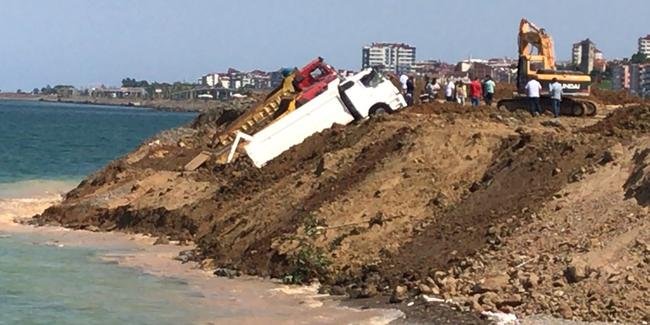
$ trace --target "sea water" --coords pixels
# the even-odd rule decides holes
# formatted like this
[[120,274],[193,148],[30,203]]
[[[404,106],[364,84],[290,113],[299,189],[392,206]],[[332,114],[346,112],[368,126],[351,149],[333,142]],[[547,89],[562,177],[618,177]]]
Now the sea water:
[[196,115],[192,113],[175,113],[154,111],[149,109],[88,105],[79,105],[41,102],[0,101],[0,184],[37,179],[80,179],[114,159],[132,150],[144,140],[162,130],[181,125],[190,121]]
[[[177,280],[147,275],[135,269],[121,267],[100,259],[103,252],[99,249],[48,245],[35,234],[10,234],[0,232],[0,324],[173,324],[192,323],[202,312],[192,306],[191,289]],[[17,101],[0,101],[0,213],[11,213],[14,206],[25,206],[25,201],[37,203],[44,198],[71,188],[86,175],[100,168],[110,161],[130,151],[147,138],[162,130],[188,123],[196,114],[159,112],[148,109]]]
[[135,269],[122,267],[103,261],[100,257],[103,251],[89,248],[61,247],[56,244],[48,244],[35,235],[16,234],[8,235],[0,235],[0,324],[184,324],[199,321],[207,313],[192,306],[192,292],[181,281],[170,278],[161,278],[143,274]]

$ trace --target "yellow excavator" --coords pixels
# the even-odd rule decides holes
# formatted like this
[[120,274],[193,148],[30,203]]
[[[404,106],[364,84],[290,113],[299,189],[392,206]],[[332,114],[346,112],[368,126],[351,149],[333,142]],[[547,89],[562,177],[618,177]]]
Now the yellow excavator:
[[598,109],[598,103],[588,99],[590,94],[591,76],[578,71],[570,71],[556,70],[555,57],[552,38],[543,28],[539,28],[525,18],[520,21],[518,41],[519,53],[517,80],[517,92],[514,97],[500,100],[497,104],[500,108],[511,110],[522,108],[528,108],[529,103],[526,97],[525,84],[534,77],[542,84],[546,92],[541,95],[540,102],[544,110],[551,110],[551,102],[548,92],[549,85],[555,77],[562,85],[564,93],[561,108],[561,115],[582,116],[592,116],[596,114]]

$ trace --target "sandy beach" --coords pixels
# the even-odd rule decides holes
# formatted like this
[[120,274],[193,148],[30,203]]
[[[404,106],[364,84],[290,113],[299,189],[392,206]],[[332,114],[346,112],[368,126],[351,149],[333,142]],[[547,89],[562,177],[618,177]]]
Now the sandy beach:
[[16,191],[9,197],[0,198],[0,234],[7,236],[26,234],[38,239],[33,244],[54,246],[64,249],[68,247],[88,247],[106,252],[101,257],[107,261],[126,267],[134,268],[151,275],[176,279],[188,285],[194,293],[192,299],[208,308],[228,310],[222,318],[201,320],[205,324],[218,323],[257,324],[264,322],[294,324],[385,324],[402,316],[402,312],[395,310],[377,310],[373,309],[357,310],[341,306],[335,298],[317,293],[317,285],[309,286],[288,286],[274,281],[250,277],[243,277],[231,280],[214,276],[211,272],[201,270],[196,263],[189,262],[184,264],[174,259],[181,251],[191,249],[191,246],[180,246],[173,242],[167,245],[153,245],[155,238],[136,234],[78,231],[57,227],[35,227],[22,224],[18,222],[41,212],[47,207],[60,201],[62,193],[71,188],[75,184],[62,182],[52,182],[44,183],[35,181],[30,184],[24,184],[20,191]]

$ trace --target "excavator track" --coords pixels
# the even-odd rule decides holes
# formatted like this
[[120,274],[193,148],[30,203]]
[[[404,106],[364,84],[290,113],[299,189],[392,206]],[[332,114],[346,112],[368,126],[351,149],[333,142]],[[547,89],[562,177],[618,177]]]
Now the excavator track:
[[[568,96],[563,98],[561,105],[560,114],[566,116],[595,116],[598,112],[599,105],[593,101],[585,98],[569,97]],[[515,98],[502,99],[497,103],[497,107],[505,110],[514,111],[519,109],[530,110],[530,102],[528,98],[524,97],[513,97]],[[541,97],[540,102],[541,106],[544,111],[552,111],[551,99],[548,97]]]

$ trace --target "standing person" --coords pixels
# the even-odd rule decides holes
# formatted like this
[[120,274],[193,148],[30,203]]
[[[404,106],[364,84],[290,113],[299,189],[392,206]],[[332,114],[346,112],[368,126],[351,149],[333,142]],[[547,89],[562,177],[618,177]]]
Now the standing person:
[[486,80],[484,84],[485,91],[485,95],[484,97],[486,105],[491,106],[494,97],[496,85],[496,83],[492,80],[491,76],[487,75]]
[[449,79],[445,87],[445,97],[448,102],[452,102],[454,101],[454,97],[455,85],[452,79]]
[[469,94],[472,106],[478,106],[480,103],[480,99],[482,95],[482,87],[480,82],[478,78],[477,77],[473,77],[469,88]]
[[540,102],[540,92],[542,88],[541,84],[536,80],[536,77],[534,77],[526,84],[525,88],[530,102],[530,110],[531,115],[535,116],[539,116],[542,112]]
[[425,90],[428,97],[431,101],[435,99],[436,99],[438,91],[440,90],[440,86],[435,78],[431,79],[433,80],[428,81],[425,87]]
[[464,106],[466,102],[467,94],[467,87],[463,81],[461,80],[460,79],[456,86],[456,98],[458,103]]
[[401,74],[400,78],[399,78],[402,88],[403,93],[406,94],[407,88],[407,82],[409,78],[408,77],[406,74]]
[[558,82],[557,78],[552,78],[552,82],[549,86],[549,93],[550,93],[553,110],[554,115],[557,119],[558,118],[560,114],[560,106],[563,93],[563,89],[561,84]]
[[409,106],[413,105],[414,101],[414,93],[415,89],[414,78],[415,77],[411,76],[407,78],[406,85],[406,98],[407,106]]
[[432,88],[431,99],[433,100],[437,98],[438,93],[441,89],[441,87],[436,78],[434,78],[432,82]]
[[425,77],[425,83],[424,94],[420,94],[420,99],[421,101],[425,101],[427,102],[432,100],[433,98],[432,94],[433,90],[433,84],[430,78],[429,77]]

